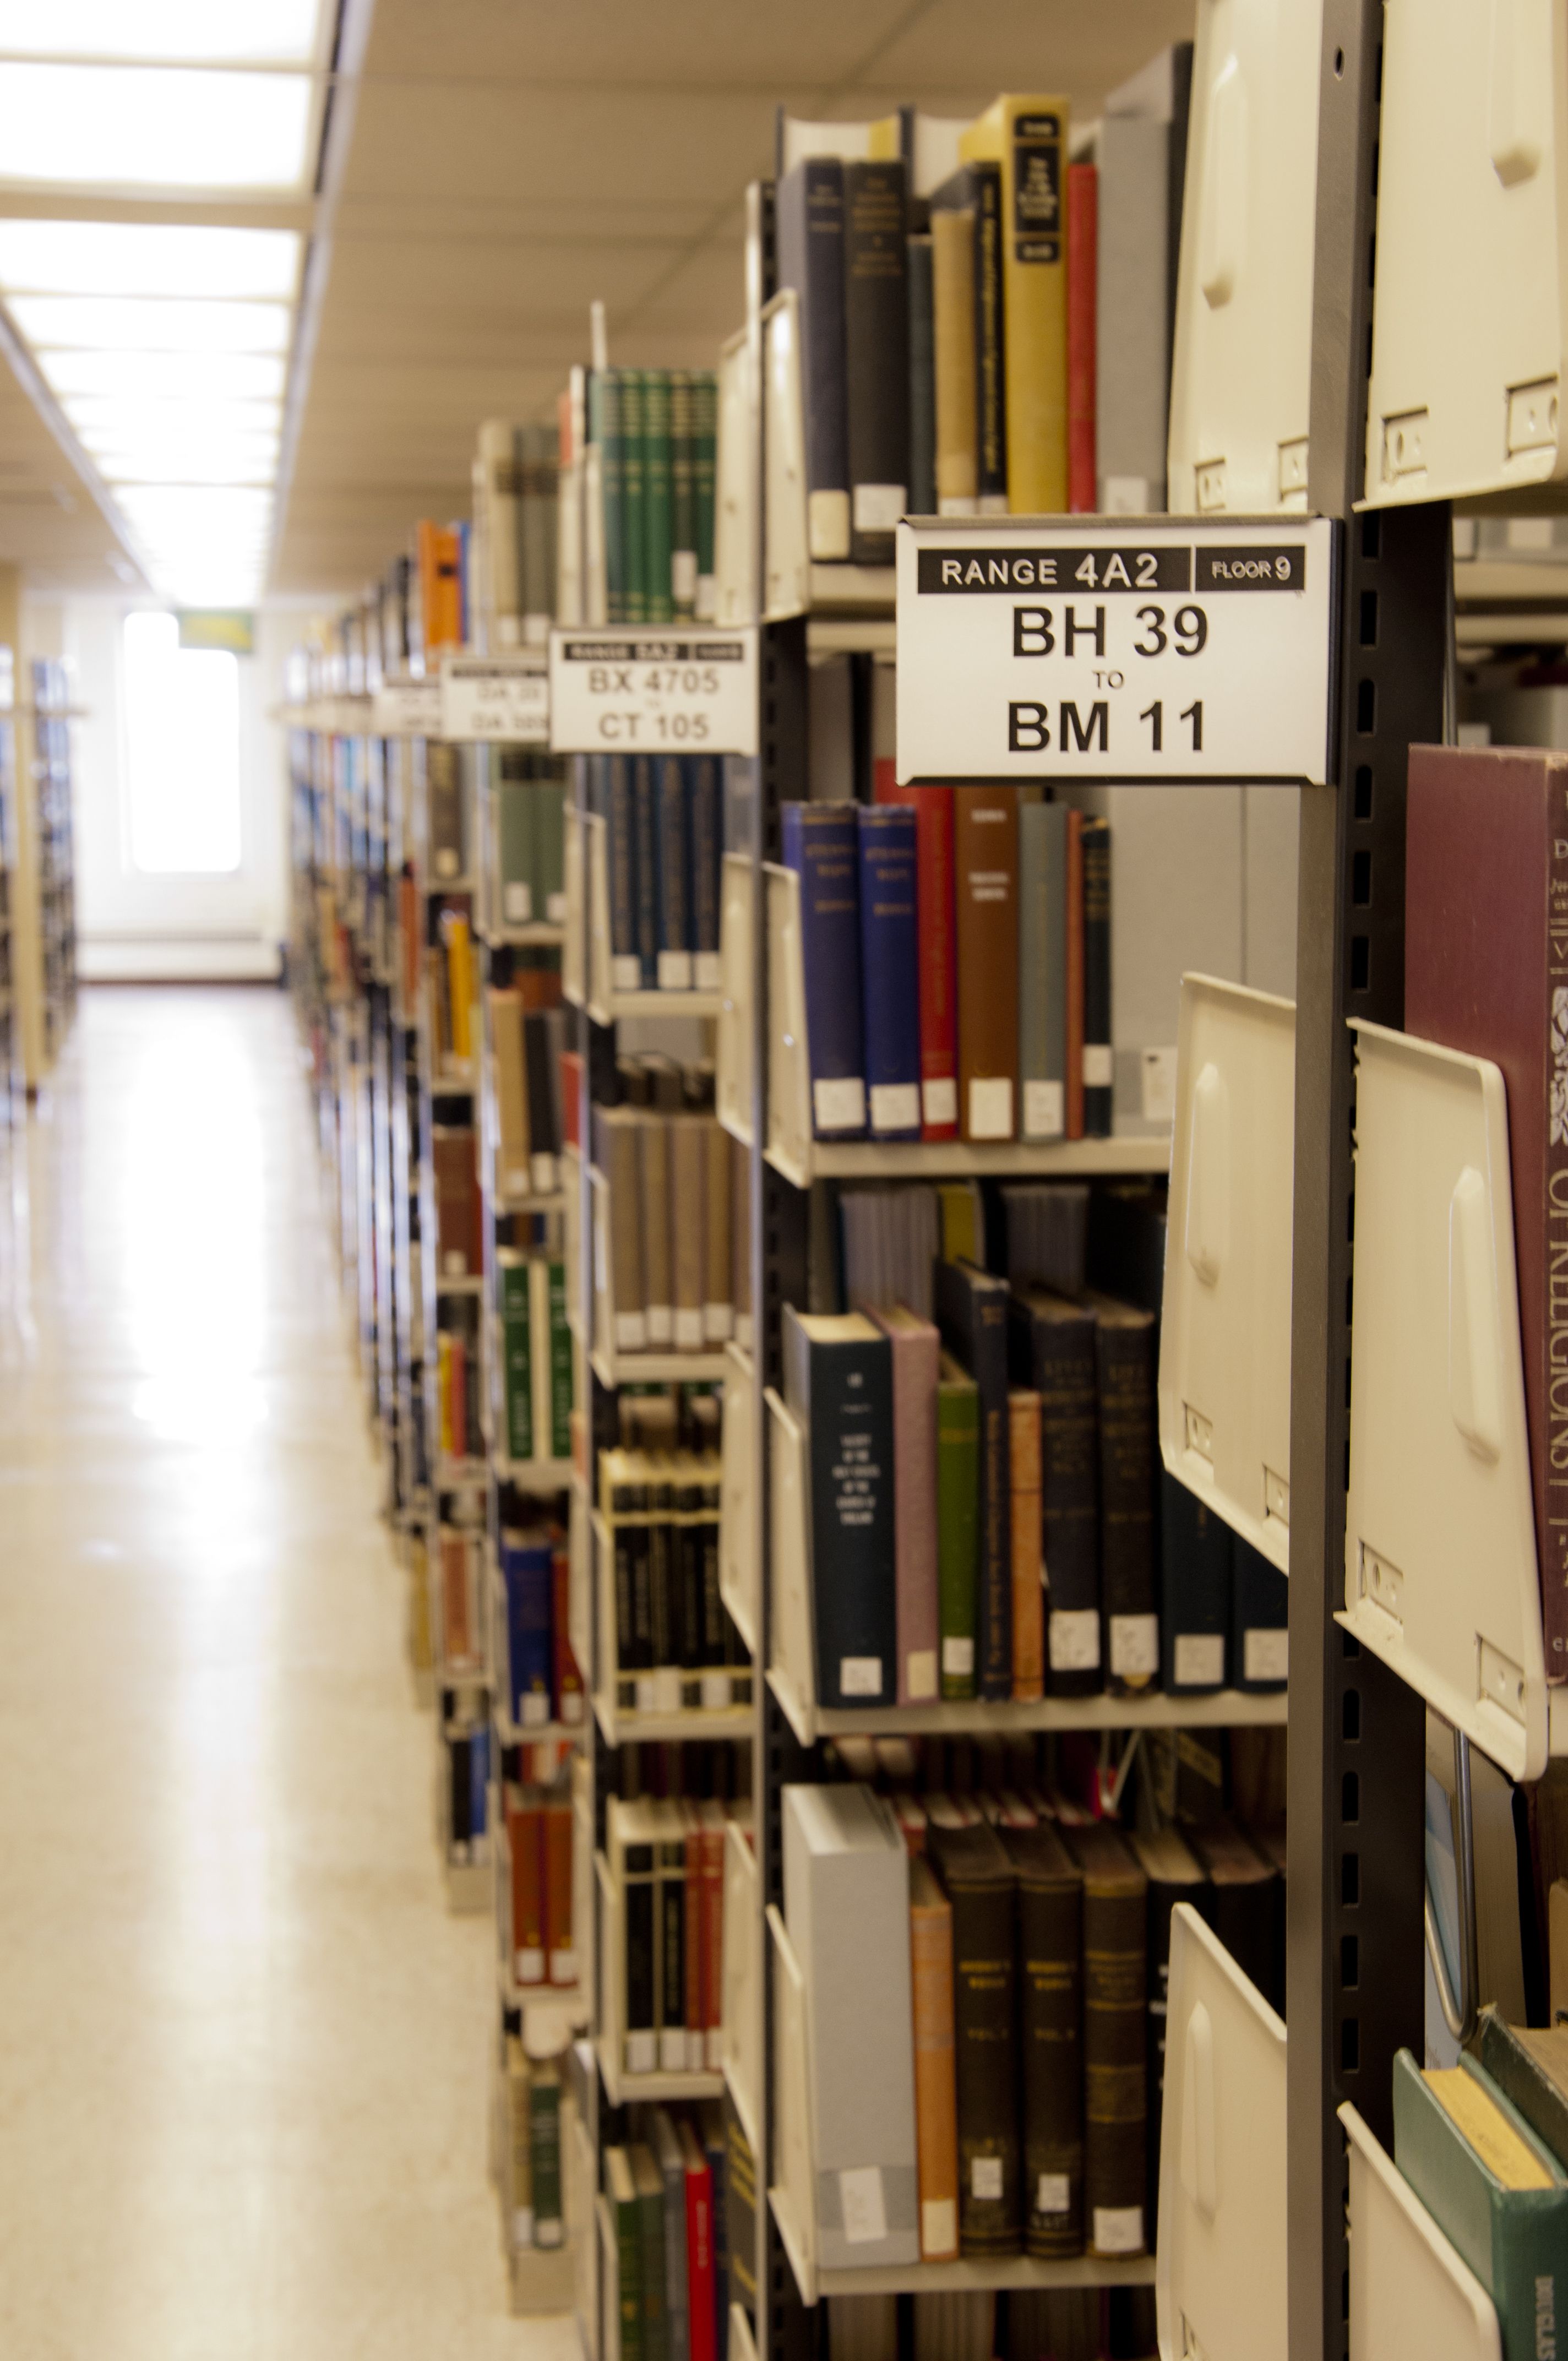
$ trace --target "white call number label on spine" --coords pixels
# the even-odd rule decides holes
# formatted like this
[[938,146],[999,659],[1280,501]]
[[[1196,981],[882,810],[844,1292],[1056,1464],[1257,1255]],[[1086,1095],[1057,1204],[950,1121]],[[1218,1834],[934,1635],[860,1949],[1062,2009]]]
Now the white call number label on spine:
[[481,654],[447,653],[444,658],[441,675],[442,736],[451,741],[546,745],[549,741],[549,684],[541,658],[505,653]]
[[754,754],[758,747],[756,631],[700,625],[554,630],[550,645],[551,746],[562,753]]
[[1323,783],[1328,757],[1332,529],[1328,520],[1283,514],[1265,519],[969,519],[897,526],[897,775],[899,782],[1042,778],[1142,782]]

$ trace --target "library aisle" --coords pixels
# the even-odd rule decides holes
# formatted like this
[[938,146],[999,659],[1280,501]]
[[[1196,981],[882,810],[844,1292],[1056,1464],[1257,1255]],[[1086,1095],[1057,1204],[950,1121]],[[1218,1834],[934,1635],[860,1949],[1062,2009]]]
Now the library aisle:
[[430,1734],[410,1705],[399,1582],[386,1539],[287,999],[263,989],[93,990],[32,1137],[32,1323],[0,1350],[0,2350],[42,2361],[268,2361],[527,2353],[546,2361],[576,2349],[569,2322],[509,2320],[485,2152],[491,1929],[446,1911],[430,1828]]

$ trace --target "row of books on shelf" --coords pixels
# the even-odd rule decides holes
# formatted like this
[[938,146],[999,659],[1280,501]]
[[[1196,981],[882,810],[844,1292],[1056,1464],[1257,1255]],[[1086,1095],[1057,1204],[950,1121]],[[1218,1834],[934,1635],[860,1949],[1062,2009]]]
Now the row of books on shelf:
[[562,2065],[558,2056],[532,2057],[522,2035],[510,2032],[505,2038],[505,2092],[508,2153],[509,2244],[514,2248],[559,2249],[565,2236],[562,2129]]
[[605,819],[612,986],[616,991],[717,989],[718,984],[720,865],[723,849],[723,774],[718,757],[640,754],[592,756],[587,762],[587,809]]
[[800,875],[801,932],[814,1130],[818,1138],[1038,1140],[1108,1136],[1112,1127],[1110,824],[1020,786],[899,789],[880,763],[876,804],[799,803],[783,807],[783,860]]
[[[546,1784],[532,1779],[504,1782],[501,1797],[510,1867],[510,1910],[509,1949],[512,1982],[521,1989],[576,1987],[578,1978],[574,1881],[574,1810],[570,1769],[561,1766]],[[532,1747],[522,1750],[529,1756],[557,1750]]]
[[1277,1822],[1251,1834],[1230,1816],[1142,1834],[1036,1790],[887,1796],[856,1783],[783,1789],[784,1919],[808,1993],[818,2257],[828,2268],[1026,2254],[1039,2260],[1138,2255],[1154,2244],[1168,1919],[1177,1901],[1192,1902],[1277,2005],[1283,1991],[1283,1828]]
[[559,429],[554,423],[515,425],[504,420],[488,420],[479,426],[473,472],[474,614],[476,643],[490,653],[546,645],[556,593]]
[[[554,1194],[560,1185],[560,1159],[566,1138],[567,1095],[575,1077],[575,1060],[564,1050],[566,1020],[561,1008],[528,1009],[523,995],[502,990],[495,994],[497,1183],[500,1193]],[[472,1122],[438,1122],[431,1127],[438,1276],[444,1279],[477,1278],[484,1268],[484,1227],[477,1133]]]
[[[602,552],[603,614],[586,614],[583,620],[651,624],[713,615],[718,382],[712,370],[614,368],[588,371],[585,390],[586,444],[597,456],[597,515],[587,520],[587,573],[593,579]],[[562,438],[574,433],[570,393],[563,399]]]
[[717,1452],[618,1448],[600,1452],[598,1464],[601,1503],[611,1555],[617,1701],[627,1709],[663,1713],[685,1708],[719,1710],[751,1700],[751,1662],[721,1597],[719,1573],[721,1461]]
[[622,2031],[621,2068],[626,2074],[718,2072],[722,2066],[725,1827],[734,1821],[751,1838],[750,1799],[649,1795],[630,1800],[613,1795],[606,1806],[608,1872],[621,1905],[624,1955],[605,1961],[605,1973],[619,1980],[616,2016]]
[[[562,761],[536,749],[508,745],[488,749],[494,857],[500,916],[507,923],[565,922],[565,817],[567,791]],[[425,747],[430,880],[438,888],[474,879],[477,866],[478,747],[429,740]]]
[[728,2347],[732,2275],[729,2195],[736,2180],[724,2107],[716,2100],[687,2108],[636,2107],[630,2110],[628,2140],[605,2149],[601,2177],[614,2238],[615,2345],[621,2361],[724,2361]]
[[1091,1292],[1078,1301],[1009,1281],[962,1260],[935,1265],[935,1321],[897,1304],[843,1314],[784,1313],[784,1395],[804,1435],[808,1554],[818,1702],[828,1707],[1091,1695],[1283,1687],[1287,1672],[1286,1578],[1160,1468],[1156,1421],[1157,1323],[1151,1312]]
[[435,1342],[436,1371],[437,1445],[442,1459],[452,1461],[482,1460],[486,1455],[483,1410],[482,1359],[479,1305],[473,1298],[441,1301]]
[[569,1637],[570,1559],[565,1533],[554,1525],[517,1527],[502,1524],[498,1556],[507,1659],[504,1695],[512,1726],[523,1733],[553,1723],[566,1730],[581,1725],[585,1718],[583,1680]]
[[565,1265],[559,1256],[503,1246],[497,1249],[506,1455],[514,1463],[545,1460],[564,1462],[570,1457],[573,1396],[573,1344],[567,1319]]
[[714,1352],[738,1333],[750,1334],[750,1182],[746,1154],[711,1114],[624,1104],[592,1109],[595,1164],[608,1184],[603,1213],[609,1235],[602,1241],[614,1304],[615,1352]]
[[828,2361],[1155,2361],[1158,2351],[1154,2288],[1135,2286],[921,2290],[912,2294],[830,2296],[825,2301]]

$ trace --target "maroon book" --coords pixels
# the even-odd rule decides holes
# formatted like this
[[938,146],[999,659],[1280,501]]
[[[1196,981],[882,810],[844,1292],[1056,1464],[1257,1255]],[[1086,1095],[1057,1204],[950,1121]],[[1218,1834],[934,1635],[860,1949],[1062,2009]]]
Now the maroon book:
[[1549,1681],[1568,1681],[1568,1388],[1552,1382],[1552,1371],[1568,1366],[1568,1292],[1555,1284],[1552,1273],[1568,1262],[1568,754],[1534,750],[1414,747],[1410,750],[1407,836],[1405,1025],[1409,1033],[1496,1062],[1505,1077],[1525,1393]]

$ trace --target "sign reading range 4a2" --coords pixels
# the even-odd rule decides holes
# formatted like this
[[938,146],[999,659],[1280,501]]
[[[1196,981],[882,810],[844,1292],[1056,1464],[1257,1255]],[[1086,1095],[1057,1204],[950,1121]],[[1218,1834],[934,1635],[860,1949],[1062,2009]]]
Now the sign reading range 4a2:
[[1327,778],[1333,529],[1329,520],[1280,514],[1265,519],[1121,518],[961,519],[900,523],[897,533],[897,775],[899,783],[1057,778],[1087,782],[1321,784]]
[[754,754],[758,749],[757,638],[754,629],[678,623],[646,627],[557,627],[550,636],[550,720],[552,750],[559,753],[651,754]]

